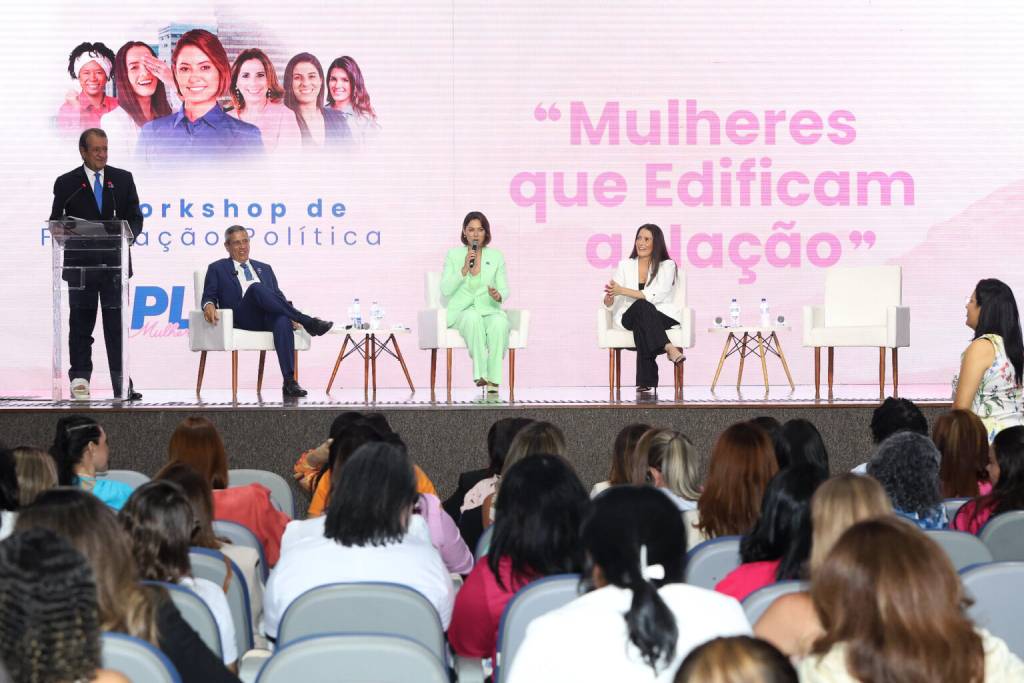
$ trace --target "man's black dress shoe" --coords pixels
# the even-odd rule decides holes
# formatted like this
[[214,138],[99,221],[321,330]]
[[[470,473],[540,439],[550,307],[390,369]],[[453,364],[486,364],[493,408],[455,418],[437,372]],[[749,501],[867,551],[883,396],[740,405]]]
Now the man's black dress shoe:
[[296,380],[286,380],[283,386],[283,395],[286,397],[303,397],[307,395],[307,391],[302,388]]
[[311,336],[321,336],[327,333],[334,325],[333,321],[327,321],[314,317],[310,319],[309,324],[303,326]]

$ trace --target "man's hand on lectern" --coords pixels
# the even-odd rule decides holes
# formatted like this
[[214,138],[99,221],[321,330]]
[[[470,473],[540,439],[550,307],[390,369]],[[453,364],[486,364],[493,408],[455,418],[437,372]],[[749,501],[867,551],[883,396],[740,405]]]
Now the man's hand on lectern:
[[214,325],[219,322],[219,316],[215,306],[211,301],[203,307],[204,316],[207,322]]

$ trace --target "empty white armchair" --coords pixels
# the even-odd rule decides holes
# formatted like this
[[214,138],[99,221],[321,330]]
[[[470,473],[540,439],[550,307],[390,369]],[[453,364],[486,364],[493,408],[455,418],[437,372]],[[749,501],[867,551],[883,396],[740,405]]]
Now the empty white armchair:
[[815,368],[815,396],[820,397],[820,349],[825,346],[828,350],[828,390],[831,397],[833,384],[834,347],[877,347],[879,351],[879,395],[885,395],[885,349],[892,349],[893,395],[898,397],[898,348],[910,346],[910,308],[902,305],[902,272],[900,266],[874,266],[869,267],[835,268],[828,271],[825,282],[824,305],[803,307],[803,346],[814,348]]
[[[201,353],[196,388],[197,396],[200,392],[203,380],[208,351],[230,351],[232,355],[232,397],[237,398],[238,380],[238,351],[259,351],[259,360],[257,382],[257,391],[261,391],[264,372],[266,351],[275,351],[272,331],[252,331],[233,328],[233,311],[229,309],[218,309],[219,321],[215,324],[211,324],[206,321],[201,307],[201,302],[206,270],[194,270],[195,309],[189,312],[189,338],[190,350]],[[295,379],[298,380],[298,351],[311,349],[311,336],[302,328],[295,331]]]
[[[615,324],[611,310],[600,305],[597,312],[597,325],[598,347],[609,350],[609,391],[621,391],[621,350],[626,349],[635,349],[635,342],[632,332]],[[689,349],[695,345],[695,311],[687,305],[687,288],[685,271],[679,269],[673,292],[673,304],[679,314],[672,316],[680,323],[666,331],[669,341],[675,346],[681,349]],[[677,396],[683,389],[685,361],[674,367],[674,385]]]
[[[425,278],[426,309],[418,312],[417,321],[419,348],[431,351],[430,387],[432,396],[435,390],[437,355],[439,348],[447,351],[446,379],[447,398],[451,400],[453,349],[466,349],[466,344],[458,330],[447,327],[447,299],[442,296],[440,286],[441,276],[440,272],[427,272]],[[508,366],[510,399],[514,398],[516,350],[526,348],[529,328],[530,312],[524,309],[506,309],[509,323]]]

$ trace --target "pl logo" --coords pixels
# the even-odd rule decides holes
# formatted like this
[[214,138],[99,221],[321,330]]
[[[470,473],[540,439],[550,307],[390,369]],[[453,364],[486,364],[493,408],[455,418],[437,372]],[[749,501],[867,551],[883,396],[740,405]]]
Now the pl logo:
[[158,286],[139,286],[135,288],[129,336],[162,337],[179,337],[187,335],[189,324],[188,317],[184,310],[185,286],[172,286],[169,290]]

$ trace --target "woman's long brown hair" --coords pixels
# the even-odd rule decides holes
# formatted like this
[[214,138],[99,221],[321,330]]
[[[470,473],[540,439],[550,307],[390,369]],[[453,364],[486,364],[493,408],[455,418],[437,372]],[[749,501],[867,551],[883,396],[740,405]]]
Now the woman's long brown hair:
[[704,488],[698,502],[700,521],[697,526],[707,538],[730,535],[741,535],[750,531],[759,517],[762,498],[769,482],[779,469],[771,440],[764,430],[750,423],[738,423],[727,428],[719,437],[712,450],[709,472]]

